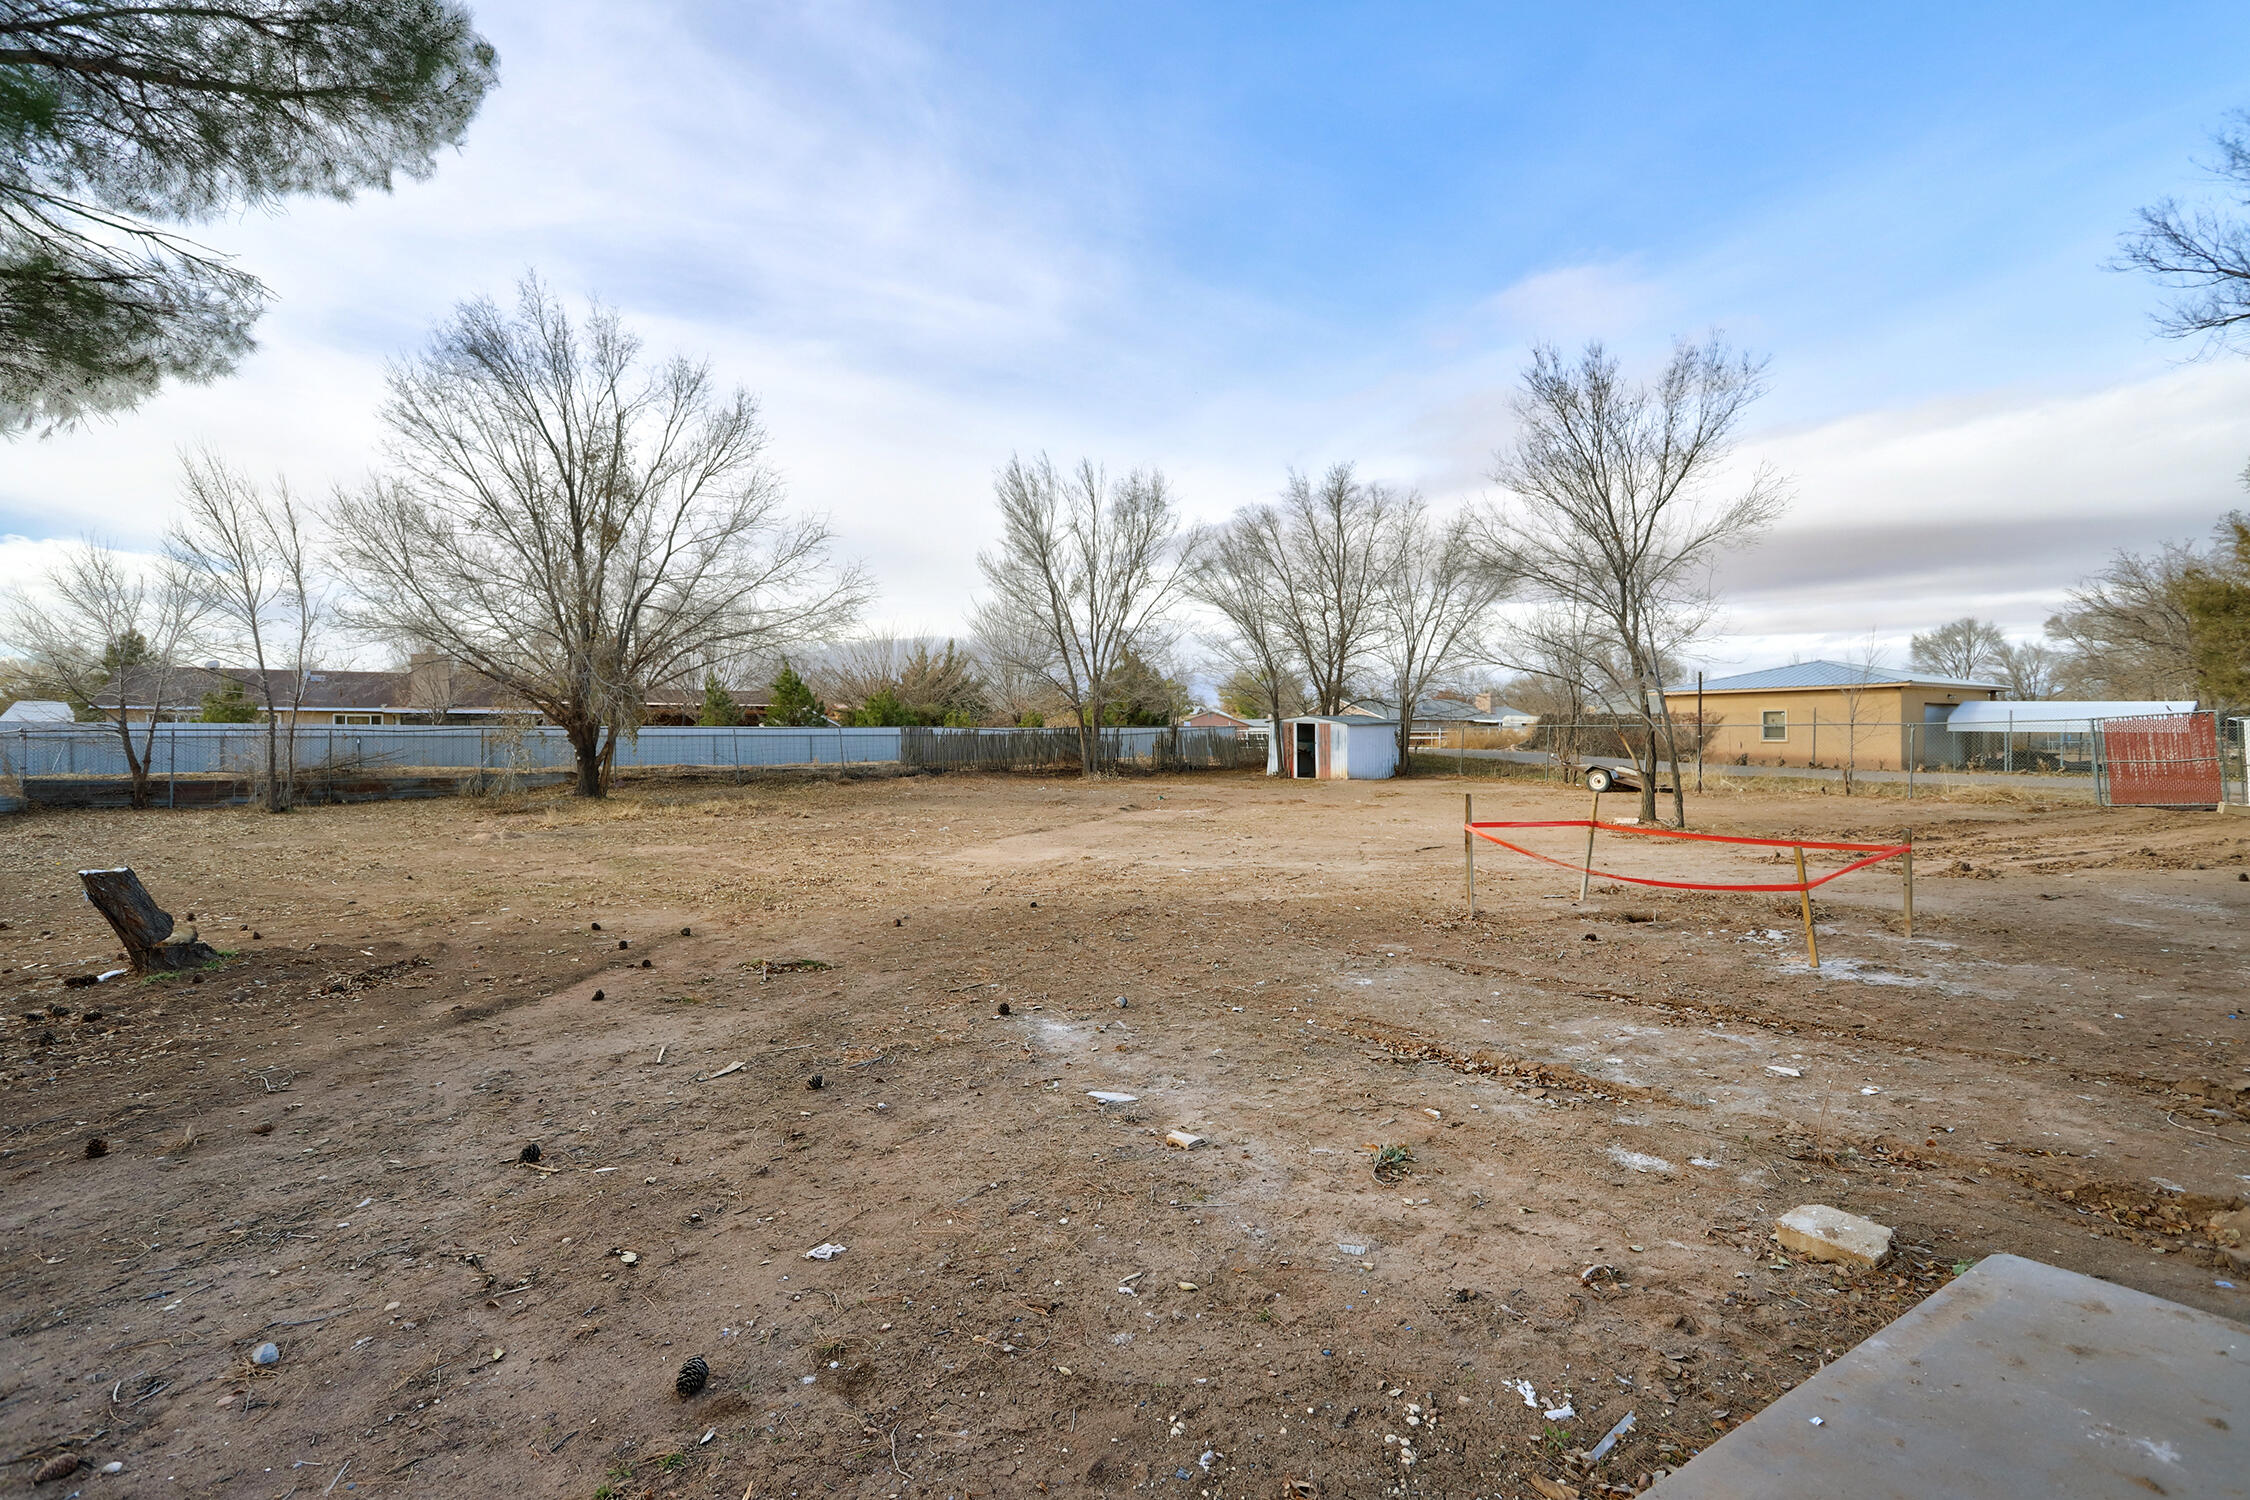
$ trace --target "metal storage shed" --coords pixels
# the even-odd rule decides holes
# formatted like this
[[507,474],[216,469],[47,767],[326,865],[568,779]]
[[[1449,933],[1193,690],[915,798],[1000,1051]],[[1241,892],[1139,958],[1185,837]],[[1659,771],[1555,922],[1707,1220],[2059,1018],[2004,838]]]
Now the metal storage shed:
[[1282,720],[1282,733],[1269,739],[1268,774],[1303,779],[1389,779],[1397,774],[1397,721],[1351,716],[1301,716]]

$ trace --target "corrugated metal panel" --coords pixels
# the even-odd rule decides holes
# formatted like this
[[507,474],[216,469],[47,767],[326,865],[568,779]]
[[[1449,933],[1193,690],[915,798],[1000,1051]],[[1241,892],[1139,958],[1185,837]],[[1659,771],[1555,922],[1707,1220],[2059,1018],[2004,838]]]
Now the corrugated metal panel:
[[2147,700],[2047,700],[2039,701],[1995,701],[1966,703],[1953,708],[1945,723],[1954,732],[2005,732],[2011,727],[2018,732],[2088,732],[2094,719],[2156,716],[2192,712],[2197,706],[2193,700],[2174,702]]

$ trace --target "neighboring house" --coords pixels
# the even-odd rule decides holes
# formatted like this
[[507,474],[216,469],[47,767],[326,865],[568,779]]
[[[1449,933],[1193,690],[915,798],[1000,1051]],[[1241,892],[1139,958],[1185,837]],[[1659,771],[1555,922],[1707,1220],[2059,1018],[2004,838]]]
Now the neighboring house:
[[[1495,702],[1491,693],[1478,693],[1473,699],[1439,695],[1422,699],[1415,704],[1410,742],[1417,749],[1443,744],[1454,731],[1465,728],[1521,729],[1535,722],[1537,717]],[[1382,719],[1396,722],[1397,706],[1388,699],[1372,698],[1351,702],[1345,709],[1345,717]]]
[[[272,673],[284,722],[293,716],[299,728],[358,725],[543,723],[543,717],[497,684],[445,657],[421,653],[405,671],[322,670],[306,673],[302,707],[286,707],[298,696],[294,673]],[[164,721],[194,721],[201,713],[204,696],[239,685],[248,701],[262,713],[267,697],[257,669],[210,664],[175,670],[165,679],[162,704],[156,704],[156,675],[138,667],[127,674],[124,686],[126,720],[144,723],[152,714]],[[644,711],[643,725],[695,725],[701,713],[702,692],[684,691],[651,694]],[[760,723],[767,703],[763,693],[735,698],[746,724]],[[100,696],[104,708],[118,700],[106,689]]]
[[1232,730],[1238,735],[1254,726],[1262,730],[1265,721],[1252,721],[1215,708],[1201,710],[1186,717],[1181,722],[1180,727],[1188,729],[1206,729]]
[[[1995,699],[2001,686],[1819,660],[1706,680],[1701,686],[1702,712],[1707,731],[1704,759],[1710,764],[1843,765],[1849,760],[1860,770],[1901,769],[1907,762],[1910,745],[1943,727],[1958,706]],[[1699,702],[1693,681],[1666,690],[1667,707],[1689,741]]]
[[1282,719],[1282,734],[1269,737],[1267,774],[1302,779],[1387,779],[1397,774],[1397,721],[1355,716],[1304,716]]
[[0,724],[14,725],[20,727],[38,724],[67,724],[74,721],[74,713],[68,703],[52,700],[21,700],[10,705],[0,713]]

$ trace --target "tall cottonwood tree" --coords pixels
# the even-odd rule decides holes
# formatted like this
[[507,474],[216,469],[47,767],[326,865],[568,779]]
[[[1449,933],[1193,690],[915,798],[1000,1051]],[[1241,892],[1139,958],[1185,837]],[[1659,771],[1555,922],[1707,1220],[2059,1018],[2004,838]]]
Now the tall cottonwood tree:
[[2231,209],[2185,205],[2170,197],[2140,210],[2139,226],[2124,237],[2117,268],[2146,272],[2174,294],[2169,307],[2157,317],[2158,330],[2170,337],[2210,336],[2221,340],[2236,339],[2250,323],[2250,112],[2237,112],[2215,138],[2218,155],[2210,169],[2233,204]]
[[1359,481],[1351,463],[1333,464],[1318,481],[1291,471],[1278,503],[1258,508],[1246,514],[1247,537],[1270,584],[1274,628],[1294,653],[1319,715],[1341,714],[1349,704],[1380,637],[1385,531],[1398,501],[1383,484]]
[[1267,718],[1273,742],[1279,744],[1282,717],[1301,708],[1304,690],[1293,634],[1286,626],[1288,603],[1282,596],[1279,571],[1271,563],[1268,539],[1276,532],[1269,506],[1245,510],[1224,524],[1205,529],[1198,541],[1196,565],[1189,579],[1188,593],[1216,616],[1219,626],[1211,642],[1225,670],[1230,691],[1256,698],[1257,712]]
[[[1536,348],[1515,405],[1519,433],[1512,447],[1498,456],[1493,476],[1507,494],[1483,519],[1478,532],[1491,566],[1516,579],[1529,598],[1571,610],[1601,628],[1627,679],[1620,709],[1641,719],[1643,731],[1632,747],[1642,783],[1641,815],[1653,822],[1659,759],[1679,765],[1679,748],[1661,678],[1666,654],[1700,633],[1716,611],[1709,574],[1722,552],[1754,539],[1785,505],[1781,481],[1763,468],[1731,485],[1721,473],[1746,410],[1764,390],[1763,362],[1732,351],[1716,336],[1701,344],[1681,342],[1652,383],[1624,378],[1615,358],[1596,340],[1572,363],[1551,345]],[[1684,796],[1674,776],[1674,818],[1684,823]]]
[[[127,768],[132,807],[149,806],[155,727],[171,706],[180,666],[204,607],[185,571],[167,561],[150,568],[138,567],[114,550],[87,540],[68,549],[43,578],[43,587],[15,591],[0,614],[0,631],[22,655],[41,689],[102,714],[116,729]],[[148,709],[135,738],[134,705]]]
[[1962,681],[1985,681],[2003,670],[2009,648],[2007,637],[1995,623],[1966,615],[1931,630],[1913,635],[1910,642],[1910,662],[1913,667]]
[[0,432],[53,428],[137,404],[169,379],[204,381],[231,370],[248,349],[267,291],[254,276],[170,228],[304,194],[340,199],[433,173],[438,151],[459,141],[496,77],[496,54],[453,0],[215,0],[117,5],[91,0],[0,0]]
[[1421,496],[1409,493],[1396,503],[1386,525],[1379,558],[1378,657],[1397,706],[1397,765],[1407,769],[1415,710],[1429,688],[1451,673],[1485,658],[1492,611],[1507,591],[1508,576],[1479,553],[1468,517],[1457,516],[1440,523],[1430,517]]
[[166,549],[197,595],[208,623],[206,637],[246,654],[265,713],[266,776],[261,803],[268,812],[287,812],[294,804],[299,720],[324,629],[329,623],[332,596],[320,568],[309,516],[283,481],[266,490],[210,453],[197,453],[186,458],[181,512]]
[[356,585],[355,623],[377,638],[425,641],[522,699],[566,732],[576,757],[578,795],[604,796],[618,740],[641,724],[651,690],[691,688],[711,663],[771,658],[790,645],[845,629],[868,597],[862,574],[830,563],[831,534],[820,520],[786,515],[781,484],[764,459],[767,437],[748,391],[719,389],[708,365],[679,357],[650,362],[613,310],[596,304],[578,324],[534,277],[525,278],[509,311],[484,298],[462,304],[422,353],[392,366],[382,416],[389,433],[386,471],[363,489],[338,496],[332,519],[339,555]]
[[974,625],[985,650],[999,663],[1044,683],[1060,698],[1078,726],[1083,774],[1096,775],[1104,768],[1101,729],[1127,657],[1158,651],[1167,636],[1165,618],[1185,582],[1189,554],[1166,480],[1159,470],[1135,470],[1115,481],[1089,459],[1063,473],[1044,456],[1030,463],[1014,457],[994,480],[1002,521],[1001,542],[978,558],[989,592],[974,608]]

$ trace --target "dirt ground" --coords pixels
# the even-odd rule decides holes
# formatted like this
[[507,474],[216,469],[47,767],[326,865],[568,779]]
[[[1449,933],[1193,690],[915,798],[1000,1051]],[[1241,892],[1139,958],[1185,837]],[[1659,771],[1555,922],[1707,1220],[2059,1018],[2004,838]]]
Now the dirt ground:
[[[86,1464],[37,1494],[331,1496],[1594,1495],[1638,1490],[1987,1253],[2010,1250],[2244,1319],[2250,1283],[2202,1239],[2207,1217],[2250,1190],[2250,1055],[2241,1038],[2250,818],[2067,806],[1906,804],[1766,789],[1694,804],[1699,828],[1769,835],[1880,839],[1916,822],[1918,924],[1904,937],[1895,865],[1823,888],[1820,969],[1805,966],[1792,896],[1683,894],[1597,883],[1487,848],[1475,921],[1463,913],[1460,782],[1285,784],[1221,774],[1103,782],[969,775],[631,787],[606,806],[552,797],[256,811],[39,813],[0,820],[0,962],[4,962],[0,1451],[11,1493],[61,1457]],[[125,863],[230,957],[203,975],[63,988],[116,960],[73,872]],[[1829,1202],[1897,1229],[1893,1261],[1865,1273],[1780,1256],[1770,1221],[1798,1202]],[[1670,878],[1787,879],[1757,854],[1604,834],[1598,865]],[[1578,817],[1580,796],[1530,783],[1473,782],[1480,818]],[[1630,1411],[1636,1425],[1598,1465],[1578,1457]],[[708,1362],[706,1390],[674,1394],[690,1355]]]

